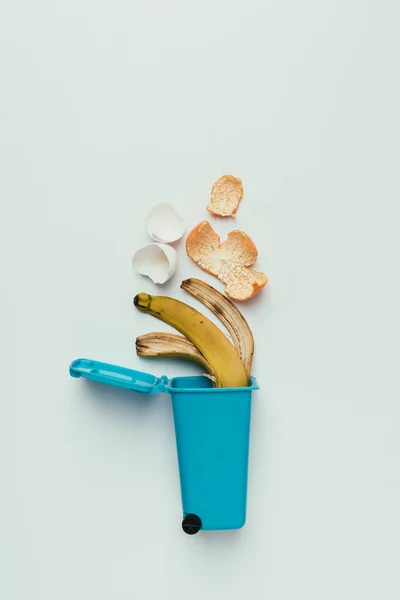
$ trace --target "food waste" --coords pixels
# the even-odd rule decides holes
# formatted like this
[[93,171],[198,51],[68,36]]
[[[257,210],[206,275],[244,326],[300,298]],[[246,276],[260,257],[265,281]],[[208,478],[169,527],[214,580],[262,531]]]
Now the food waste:
[[230,175],[223,175],[213,185],[211,193],[211,199],[207,207],[208,211],[220,217],[235,217],[238,206],[243,196],[243,185],[241,179]]
[[200,301],[218,317],[230,334],[232,343],[223,331],[204,315],[184,302],[165,296],[154,296],[144,293],[137,294],[134,299],[134,304],[139,311],[149,314],[167,323],[183,335],[160,332],[154,332],[139,336],[136,340],[136,351],[139,356],[148,357],[172,357],[188,359],[201,364],[205,369],[214,383],[215,387],[223,388],[246,387],[249,381],[254,350],[253,335],[247,322],[237,307],[227,298],[211,286],[198,279],[192,278],[182,282],[181,288]]
[[256,261],[258,254],[257,248],[249,236],[241,230],[234,230],[229,233],[227,238],[222,244],[219,236],[208,221],[203,221],[190,232],[186,241],[186,249],[188,256],[204,270],[220,279],[225,285],[225,293],[233,299],[241,301],[248,300],[261,290],[267,284],[268,280],[265,274],[249,267]]

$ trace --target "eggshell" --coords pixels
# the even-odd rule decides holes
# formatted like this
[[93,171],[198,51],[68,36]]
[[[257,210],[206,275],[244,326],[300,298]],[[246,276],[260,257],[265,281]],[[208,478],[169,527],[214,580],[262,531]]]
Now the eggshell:
[[132,263],[135,269],[142,275],[149,277],[155,284],[162,284],[169,280],[175,272],[177,265],[177,253],[174,248],[165,244],[157,243],[150,243],[138,249],[133,256]]
[[151,209],[147,216],[146,223],[146,227],[149,234],[156,242],[167,243],[171,243],[181,238],[186,228],[184,220],[180,217],[171,204],[167,203],[159,203]]

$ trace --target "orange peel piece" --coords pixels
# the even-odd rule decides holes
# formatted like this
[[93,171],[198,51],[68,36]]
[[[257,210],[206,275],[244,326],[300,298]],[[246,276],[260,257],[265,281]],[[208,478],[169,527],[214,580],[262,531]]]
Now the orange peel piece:
[[243,189],[242,180],[231,175],[223,175],[213,185],[211,193],[211,200],[207,207],[206,207],[208,211],[216,215],[224,217],[235,217],[237,209],[243,195]]
[[231,231],[225,241],[221,243],[219,235],[215,232],[208,221],[203,221],[190,232],[186,241],[186,249],[188,256],[204,270],[220,279],[226,285],[225,293],[233,299],[242,301],[251,298],[267,284],[268,280],[265,274],[249,268],[255,261],[258,255],[256,247],[251,239],[245,232],[238,230]]

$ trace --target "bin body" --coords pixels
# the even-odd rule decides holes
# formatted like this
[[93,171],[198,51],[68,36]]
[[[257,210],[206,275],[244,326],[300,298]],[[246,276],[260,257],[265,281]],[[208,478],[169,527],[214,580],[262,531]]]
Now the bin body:
[[202,529],[207,530],[238,529],[245,524],[246,516],[247,483],[252,390],[257,387],[254,379],[251,387],[230,389],[212,388],[210,380],[204,377],[179,377],[169,380],[168,386],[172,399],[181,489],[183,509],[184,515],[195,514],[201,519]]
[[254,377],[250,377],[250,385],[245,388],[213,388],[210,380],[206,376],[169,378],[165,376],[158,377],[145,373],[97,361],[80,358],[70,364],[70,376],[77,378],[82,377],[101,383],[125,388],[148,395],[161,392],[170,394],[172,399],[184,518],[192,519],[196,515],[196,529],[186,533],[196,533],[200,528],[206,530],[239,529],[245,524],[246,516],[247,481],[252,393],[258,386]]

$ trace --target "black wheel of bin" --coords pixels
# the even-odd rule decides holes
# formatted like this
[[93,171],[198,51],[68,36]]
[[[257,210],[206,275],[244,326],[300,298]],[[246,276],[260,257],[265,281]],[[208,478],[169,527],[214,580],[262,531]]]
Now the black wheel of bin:
[[189,514],[184,517],[182,524],[182,528],[185,533],[189,535],[193,535],[199,532],[201,528],[202,524],[201,519],[197,515],[193,514]]

